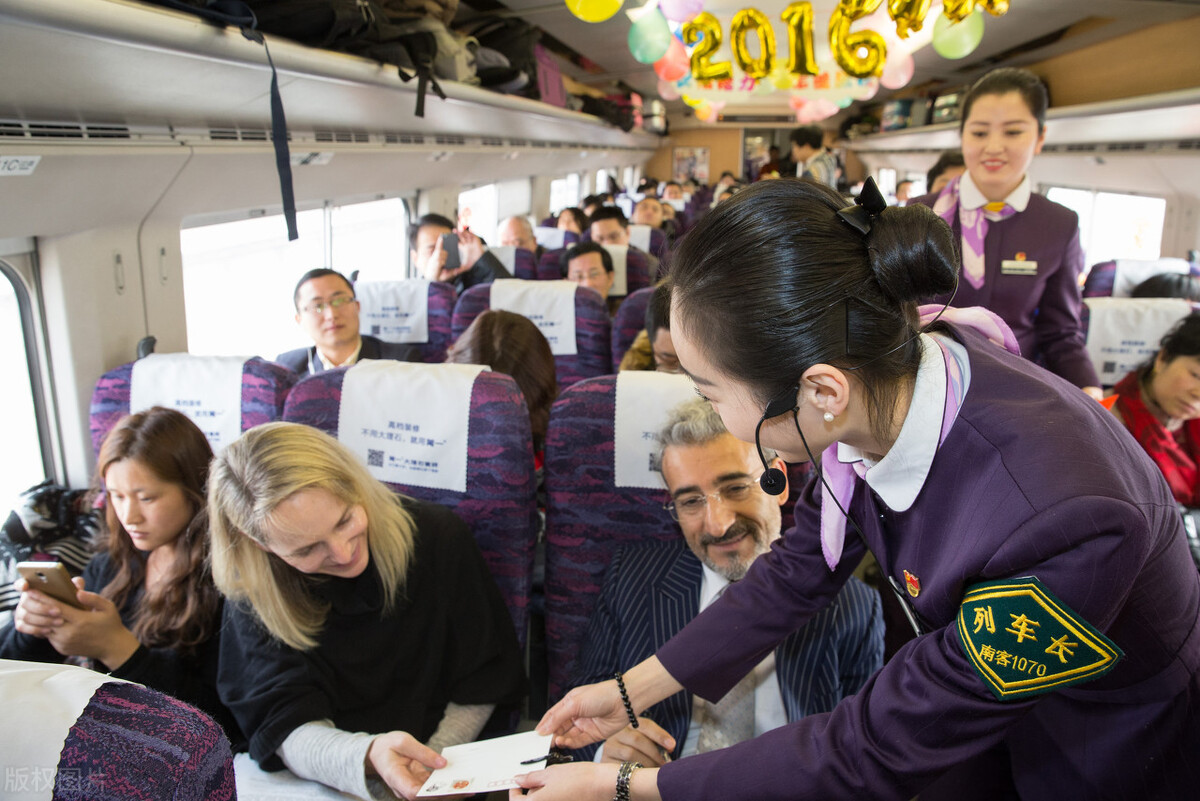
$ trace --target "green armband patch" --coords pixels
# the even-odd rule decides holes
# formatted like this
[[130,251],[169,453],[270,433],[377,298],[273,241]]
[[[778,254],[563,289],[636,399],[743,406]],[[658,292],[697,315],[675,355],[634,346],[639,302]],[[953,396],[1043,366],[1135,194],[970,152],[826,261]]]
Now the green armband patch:
[[986,685],[999,700],[1017,700],[1096,678],[1112,669],[1124,654],[1121,649],[1054,596],[1034,576],[976,584],[968,589],[958,614],[958,630],[966,655]]

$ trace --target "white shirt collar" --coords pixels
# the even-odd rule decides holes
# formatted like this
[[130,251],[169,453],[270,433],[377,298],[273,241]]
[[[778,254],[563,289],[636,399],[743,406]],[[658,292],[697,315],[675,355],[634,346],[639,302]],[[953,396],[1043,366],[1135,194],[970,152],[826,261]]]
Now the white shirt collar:
[[331,370],[339,367],[353,365],[358,361],[362,348],[362,340],[360,335],[358,346],[354,351],[346,360],[339,364],[333,364],[331,360],[327,359],[324,353],[318,347],[316,350],[318,356],[325,370]]
[[825,152],[824,146],[815,150],[814,154],[804,161],[802,166],[807,167],[811,165],[815,161],[821,157]]
[[838,460],[844,463],[863,462],[867,467],[865,480],[891,510],[906,511],[915,501],[929,473],[940,439],[947,387],[944,357],[938,344],[928,334],[921,334],[922,354],[910,406],[899,435],[889,452],[879,462],[871,462],[860,449],[842,443],[838,444]]
[[699,599],[699,611],[704,611],[709,605],[717,600],[730,583],[726,578],[702,563],[702,580]]
[[[968,210],[980,208],[989,202],[974,183],[969,173],[963,173],[959,189],[961,207]],[[1027,207],[1031,194],[1031,182],[1027,173],[1021,183],[1003,200],[1017,212],[1023,212]]]

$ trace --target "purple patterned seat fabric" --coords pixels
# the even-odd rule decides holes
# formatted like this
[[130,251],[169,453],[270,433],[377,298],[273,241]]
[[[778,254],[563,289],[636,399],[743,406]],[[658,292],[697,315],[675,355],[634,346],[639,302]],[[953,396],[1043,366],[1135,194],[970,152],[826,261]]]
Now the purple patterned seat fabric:
[[627,293],[632,293],[640,289],[646,288],[652,285],[654,278],[650,274],[649,262],[645,253],[631,247],[627,254],[626,267],[626,285]]
[[568,690],[575,659],[613,554],[624,544],[650,540],[677,541],[682,534],[663,506],[667,499],[666,491],[614,486],[614,413],[616,376],[605,376],[581,382],[564,391],[552,410],[545,451],[545,486],[547,493],[545,616],[549,672],[549,698],[552,703]]
[[[575,293],[576,331],[577,354],[571,355],[555,356],[556,376],[560,390],[581,380],[611,373],[611,322],[605,302],[592,290],[578,286]],[[453,318],[453,333],[456,340],[482,311],[490,308],[490,285],[486,284],[468,288],[459,299]]]
[[545,251],[537,265],[536,280],[562,280],[564,276],[561,261],[567,249],[563,248]]
[[1092,267],[1087,276],[1081,293],[1084,298],[1095,297],[1111,297],[1113,292],[1116,269],[1116,262],[1112,260],[1096,264]]
[[535,254],[531,251],[520,248],[516,248],[514,254],[514,264],[513,277],[524,280],[536,280],[537,276],[538,261]]
[[[536,482],[530,423],[523,396],[512,377],[497,372],[482,372],[473,384],[468,426],[467,492],[388,483],[393,491],[450,508],[468,524],[508,607],[522,648],[525,644],[532,579],[534,546],[539,526],[536,503]],[[294,387],[283,412],[284,421],[305,423],[337,437],[342,384],[347,367],[304,377]],[[402,404],[409,398],[381,399],[381,406]]]
[[453,340],[451,332],[451,321],[457,298],[453,285],[439,282],[431,282],[429,286],[428,303],[428,342],[416,346],[421,352],[421,363],[441,363],[445,361],[447,351]]
[[652,228],[650,234],[650,253],[660,260],[666,257],[667,250],[667,241],[665,232],[659,228]]
[[654,291],[653,286],[631,292],[622,303],[612,321],[612,372],[617,372],[620,362],[645,324],[645,312]]
[[229,742],[218,724],[199,710],[169,696],[135,684],[114,681],[98,688],[69,732],[59,759],[52,798],[56,801],[158,801],[162,799],[193,799],[197,801],[232,801],[237,798],[233,760]]
[[[288,392],[299,377],[280,365],[255,357],[246,361],[243,368],[241,411],[243,432],[257,425],[280,419]],[[130,383],[133,361],[105,373],[100,377],[93,392],[89,415],[90,428],[94,451],[98,453],[101,444],[108,433],[120,418],[130,413]]]

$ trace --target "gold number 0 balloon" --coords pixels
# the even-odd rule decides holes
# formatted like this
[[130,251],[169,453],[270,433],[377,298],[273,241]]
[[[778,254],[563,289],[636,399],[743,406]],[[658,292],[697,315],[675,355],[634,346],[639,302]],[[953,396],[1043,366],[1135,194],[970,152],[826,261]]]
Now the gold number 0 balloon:
[[696,46],[691,55],[691,70],[693,79],[702,82],[732,80],[732,68],[730,62],[726,61],[714,63],[710,61],[711,56],[718,50],[721,44],[721,33],[719,21],[710,13],[702,12],[683,26],[684,43],[689,47]]
[[[775,53],[775,36],[770,22],[764,14],[756,9],[750,8],[736,12],[731,23],[731,43],[738,66],[749,77],[760,80],[769,76],[774,67]],[[751,57],[747,46],[749,36],[753,34],[758,38],[760,56],[756,59]]]
[[874,12],[883,0],[842,0],[831,15],[829,31],[830,46],[836,61],[847,74],[857,78],[877,77],[881,75],[886,57],[886,44],[880,35],[869,30],[850,33],[850,27],[853,22]]
[[813,10],[810,2],[792,2],[784,11],[780,17],[788,24],[789,52],[787,71],[793,74],[817,75],[818,71],[813,52]]

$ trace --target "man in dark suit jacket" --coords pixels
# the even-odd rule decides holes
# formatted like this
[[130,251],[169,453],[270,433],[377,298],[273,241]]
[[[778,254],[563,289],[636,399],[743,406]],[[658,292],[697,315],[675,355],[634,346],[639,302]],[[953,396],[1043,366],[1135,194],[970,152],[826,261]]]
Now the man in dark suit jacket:
[[[651,543],[623,547],[613,560],[581,650],[576,673],[581,684],[604,680],[652,655],[732,583],[741,579],[758,556],[765,553],[782,532],[780,506],[788,495],[770,496],[757,483],[763,469],[753,446],[730,435],[709,403],[699,398],[676,407],[659,437],[662,444],[661,471],[671,497],[668,508],[681,527],[683,539],[675,543]],[[789,637],[752,672],[754,688],[754,736],[807,715],[832,710],[843,697],[855,694],[883,662],[883,625],[878,594],[852,577],[830,605]],[[603,744],[603,760],[636,761],[648,766],[696,753],[710,705],[683,691],[646,710],[637,729],[628,727]],[[774,467],[783,467],[775,454],[766,452]]]
[[419,361],[419,352],[414,346],[384,342],[374,337],[359,334],[359,303],[355,298],[353,285],[337,271],[322,268],[309,271],[298,281],[294,294],[297,323],[314,342],[314,346],[292,350],[278,355],[274,361],[302,375],[354,364],[363,359],[389,359],[401,361]]

